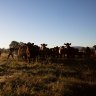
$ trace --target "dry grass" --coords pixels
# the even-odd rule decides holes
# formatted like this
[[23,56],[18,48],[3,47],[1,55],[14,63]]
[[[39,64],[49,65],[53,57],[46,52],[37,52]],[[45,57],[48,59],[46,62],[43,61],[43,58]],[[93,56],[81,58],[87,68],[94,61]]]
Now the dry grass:
[[96,91],[96,60],[94,59],[52,59],[45,61],[41,62],[37,62],[31,63],[29,64],[25,62],[17,61],[15,57],[15,61],[11,58],[10,57],[8,61],[7,58],[6,54],[2,54],[4,55],[0,58],[0,96],[96,96],[95,89]]

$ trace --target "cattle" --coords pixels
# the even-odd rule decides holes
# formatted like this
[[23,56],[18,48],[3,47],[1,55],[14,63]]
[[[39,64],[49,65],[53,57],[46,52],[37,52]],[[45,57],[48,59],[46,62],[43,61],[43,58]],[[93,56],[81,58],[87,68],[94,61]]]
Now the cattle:
[[54,47],[50,49],[51,51],[51,57],[57,58],[58,56],[59,58],[59,47],[57,46],[55,47]]
[[44,59],[48,57],[48,48],[46,46],[48,45],[44,43],[42,45],[41,43],[40,49],[39,53],[40,51],[40,57],[44,58]]
[[81,54],[78,54],[82,56],[80,57],[87,58],[94,56],[94,49],[89,47],[82,47],[79,49],[79,53]]
[[66,50],[66,54],[67,58],[72,57],[74,56],[73,52],[73,48],[69,46],[72,44],[70,43],[64,43]]
[[29,49],[27,45],[26,44],[25,42],[24,44],[20,45],[18,51],[18,60],[23,60],[27,61],[29,59],[30,55]]
[[30,60],[34,62],[38,56],[39,54],[39,49],[40,47],[36,45],[33,44],[35,43],[32,43],[28,42],[27,44],[29,51],[30,55],[29,60],[30,63]]
[[64,43],[65,46],[64,46],[62,50],[64,55],[64,57],[70,58],[74,58],[79,56],[78,55],[79,50],[80,49],[69,46],[72,44],[70,43]]
[[60,58],[65,57],[66,53],[66,48],[64,46],[60,46],[59,49],[59,54]]
[[27,42],[29,43],[23,44],[23,45],[19,47],[18,52],[18,59],[20,59],[20,58],[24,60],[29,62],[29,64],[32,60],[34,62],[38,56],[39,54],[39,48],[36,44],[35,46],[34,43],[33,43]]
[[96,45],[93,46],[94,50],[94,56],[96,56]]
[[95,56],[96,55],[96,51],[94,47],[92,49],[91,47],[91,52],[92,56]]
[[78,55],[80,58],[84,58],[85,56],[85,47],[80,47],[79,50]]
[[88,47],[86,47],[85,50],[85,57],[90,57],[91,55],[91,49]]
[[95,55],[95,49],[90,47],[85,47],[85,57],[89,58],[90,57],[94,57]]
[[81,47],[83,48],[79,50],[78,48],[72,47],[71,48],[71,43],[64,43],[64,45],[59,47],[57,46],[52,48],[48,48],[47,46],[48,45],[44,43],[40,45],[40,47],[36,45],[33,44],[35,43],[33,43],[27,42],[29,43],[20,44],[20,45],[18,49],[18,59],[22,59],[29,62],[29,64],[32,60],[33,62],[37,60],[39,56],[42,60],[44,60],[50,57],[56,58],[60,57],[61,58],[65,57],[63,58],[69,58],[84,57],[90,57],[92,54],[92,52],[90,48],[88,47]]

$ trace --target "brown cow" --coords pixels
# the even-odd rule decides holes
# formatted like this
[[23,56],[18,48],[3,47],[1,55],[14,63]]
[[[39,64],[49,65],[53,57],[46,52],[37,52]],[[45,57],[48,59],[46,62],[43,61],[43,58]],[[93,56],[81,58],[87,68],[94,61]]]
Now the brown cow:
[[29,49],[27,45],[26,44],[22,44],[24,45],[19,46],[18,53],[18,60],[22,59],[26,61],[29,59],[30,55]]
[[64,50],[66,51],[63,51],[67,53],[65,53],[67,57],[67,58],[72,57],[73,58],[77,56],[79,51],[78,49],[70,46],[72,44],[70,43],[64,43],[64,45],[66,45]]

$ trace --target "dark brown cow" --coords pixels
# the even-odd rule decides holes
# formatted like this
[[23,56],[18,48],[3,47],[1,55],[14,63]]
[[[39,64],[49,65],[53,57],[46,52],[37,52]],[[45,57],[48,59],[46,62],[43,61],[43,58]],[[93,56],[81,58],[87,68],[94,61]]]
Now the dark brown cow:
[[67,58],[72,57],[72,47],[70,47],[71,43],[65,43],[63,44],[67,46],[65,46],[66,48],[66,56],[69,57]]
[[86,47],[85,50],[85,57],[90,57],[91,55],[91,49],[88,47]]
[[48,45],[44,43],[42,45],[41,43],[40,52],[40,57],[44,58],[44,59],[48,57],[48,48],[46,46]]
[[55,57],[55,58],[59,57],[59,47],[57,46],[55,47],[50,49],[51,51],[51,57]]
[[77,56],[78,56],[79,49],[69,46],[72,44],[70,43],[64,43],[64,45],[66,45],[64,50],[66,50],[64,52],[66,53],[64,53],[67,57],[68,58],[72,57],[73,58]]
[[39,46],[35,45],[33,44],[35,43],[32,43],[28,42],[27,45],[30,53],[29,62],[31,61],[35,61],[39,54]]

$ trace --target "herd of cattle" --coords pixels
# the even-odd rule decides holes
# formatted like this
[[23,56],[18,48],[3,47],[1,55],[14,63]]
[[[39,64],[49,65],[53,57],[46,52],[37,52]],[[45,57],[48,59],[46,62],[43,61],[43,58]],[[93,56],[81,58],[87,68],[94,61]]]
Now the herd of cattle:
[[[50,57],[55,58],[80,58],[91,57],[96,55],[95,52],[96,52],[96,48],[90,49],[92,48],[87,47],[83,47],[80,49],[73,47],[71,47],[71,43],[64,43],[64,45],[59,47],[57,46],[53,48],[49,48],[48,49],[47,44],[41,44],[41,46],[35,45],[33,44],[35,43],[33,43],[27,42],[29,43],[24,43],[20,44],[17,50],[17,54],[18,60],[25,59],[23,60],[28,60],[29,64],[30,63],[32,59],[33,61],[38,58],[43,58],[45,59]],[[13,48],[13,52],[14,50],[16,48]]]

